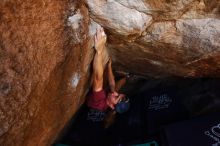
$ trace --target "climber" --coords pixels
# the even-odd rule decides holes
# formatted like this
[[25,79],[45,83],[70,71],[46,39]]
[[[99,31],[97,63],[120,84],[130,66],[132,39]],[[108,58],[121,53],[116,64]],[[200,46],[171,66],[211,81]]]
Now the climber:
[[[112,60],[108,57],[106,47],[105,49],[106,37],[103,28],[100,27],[96,32],[94,42],[95,55],[93,61],[92,68],[91,87],[92,87],[87,97],[86,105],[79,111],[80,115],[76,124],[76,129],[71,133],[70,137],[71,141],[85,143],[85,145],[104,145],[106,136],[106,131],[109,126],[113,123],[117,113],[121,114],[127,111],[129,106],[127,99],[124,94],[117,93],[124,83],[125,84],[127,78],[127,74],[122,75],[122,79],[120,79],[116,84],[114,77],[112,69]],[[109,88],[106,88],[106,82]]]
[[[94,47],[96,52],[95,55],[93,62],[92,84],[92,90],[89,94],[87,98],[87,105],[93,112],[94,113],[94,109],[96,114],[97,112],[98,111],[103,112],[105,113],[109,108],[113,110],[115,109],[115,105],[126,96],[123,94],[119,94],[118,91],[125,82],[125,78],[123,78],[117,82],[117,85],[115,82],[114,75],[112,69],[112,62],[110,58],[108,59],[105,58],[104,53],[105,51],[106,35],[102,27],[101,27],[97,29],[97,30],[94,41]],[[104,78],[105,62],[107,62],[106,64],[107,74],[107,78],[109,87],[109,91],[106,91],[103,86]],[[99,118],[98,121],[103,120],[104,116],[103,115],[102,117],[100,113],[98,114]],[[95,115],[91,113],[90,114],[93,119]],[[97,113],[96,116],[94,120],[97,120]],[[104,61],[107,60],[109,61]]]

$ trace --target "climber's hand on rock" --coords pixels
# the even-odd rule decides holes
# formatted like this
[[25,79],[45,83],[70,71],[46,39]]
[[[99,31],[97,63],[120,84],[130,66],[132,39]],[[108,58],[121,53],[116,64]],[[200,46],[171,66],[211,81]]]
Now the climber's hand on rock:
[[94,42],[96,51],[99,52],[101,52],[105,46],[106,40],[106,35],[103,28],[101,27],[97,28],[97,30],[95,36]]

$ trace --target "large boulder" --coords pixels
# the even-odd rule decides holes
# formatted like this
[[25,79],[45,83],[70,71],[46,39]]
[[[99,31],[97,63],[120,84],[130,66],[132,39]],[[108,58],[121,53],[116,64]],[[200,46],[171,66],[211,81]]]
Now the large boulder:
[[209,76],[213,77],[220,76],[220,52],[220,37],[220,2],[217,0],[213,0],[212,2],[195,0],[176,0],[172,1],[162,0],[151,1],[141,0],[120,0],[116,1],[112,0],[87,0],[87,4],[89,8],[91,18],[105,28],[108,33],[108,48],[114,60],[114,66],[116,70],[123,70],[137,74],[154,77],[180,76],[189,77],[196,77]]
[[17,146],[21,145],[32,146],[40,145],[38,146],[51,145],[66,124],[78,109],[85,99],[85,94],[88,88],[89,82],[90,65],[94,53],[92,48],[93,40],[91,33],[95,26],[89,27],[90,20],[88,15],[88,11],[85,5],[75,2],[70,3],[66,0],[62,1],[53,1],[49,0],[39,1],[20,0],[12,1],[14,0],[4,1],[0,2],[0,86],[0,146]]

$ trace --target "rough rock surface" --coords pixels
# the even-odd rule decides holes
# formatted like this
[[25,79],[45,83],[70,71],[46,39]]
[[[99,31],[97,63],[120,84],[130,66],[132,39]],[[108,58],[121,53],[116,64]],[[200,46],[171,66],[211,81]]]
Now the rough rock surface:
[[90,64],[93,57],[92,38],[88,32],[91,31],[89,25],[90,20],[88,15],[88,11],[85,5],[75,2],[71,2],[66,0],[62,1],[55,1],[47,0],[41,1],[19,0],[4,0],[0,2],[0,146],[17,146],[21,145],[30,146],[37,146],[51,145],[56,138],[58,134],[64,126],[74,114],[80,105],[83,103],[86,91],[88,88],[88,81]]
[[3,0],[0,4],[0,145],[12,146],[17,145],[37,145],[42,146],[47,145],[51,145],[56,138],[63,127],[74,114],[80,105],[83,103],[86,91],[88,90],[90,73],[90,66],[94,53],[92,48],[93,44],[93,36],[97,27],[102,24],[108,35],[108,50],[113,58],[115,70],[121,70],[152,77],[184,76],[196,77],[205,76],[220,77],[220,71],[220,0],[117,0],[92,0],[78,1],[66,0],[60,1],[45,0],[41,1],[25,0]]
[[92,0],[94,1],[87,0],[87,4],[89,8],[91,18],[105,28],[108,33],[108,45],[109,51],[113,57],[115,68],[119,70],[123,70],[138,74],[155,77],[177,76],[192,77],[211,76],[213,77],[220,76],[220,52],[220,1],[216,0],[209,1],[205,0],[153,0],[155,1],[147,0]]

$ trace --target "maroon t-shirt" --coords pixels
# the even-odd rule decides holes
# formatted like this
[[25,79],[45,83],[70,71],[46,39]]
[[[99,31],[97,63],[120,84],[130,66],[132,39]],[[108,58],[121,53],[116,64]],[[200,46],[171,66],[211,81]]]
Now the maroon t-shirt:
[[102,111],[106,111],[108,107],[107,102],[106,104],[107,94],[105,91],[106,90],[102,90],[97,92],[96,91],[92,91],[90,92],[88,97],[87,99],[87,103],[88,107]]

